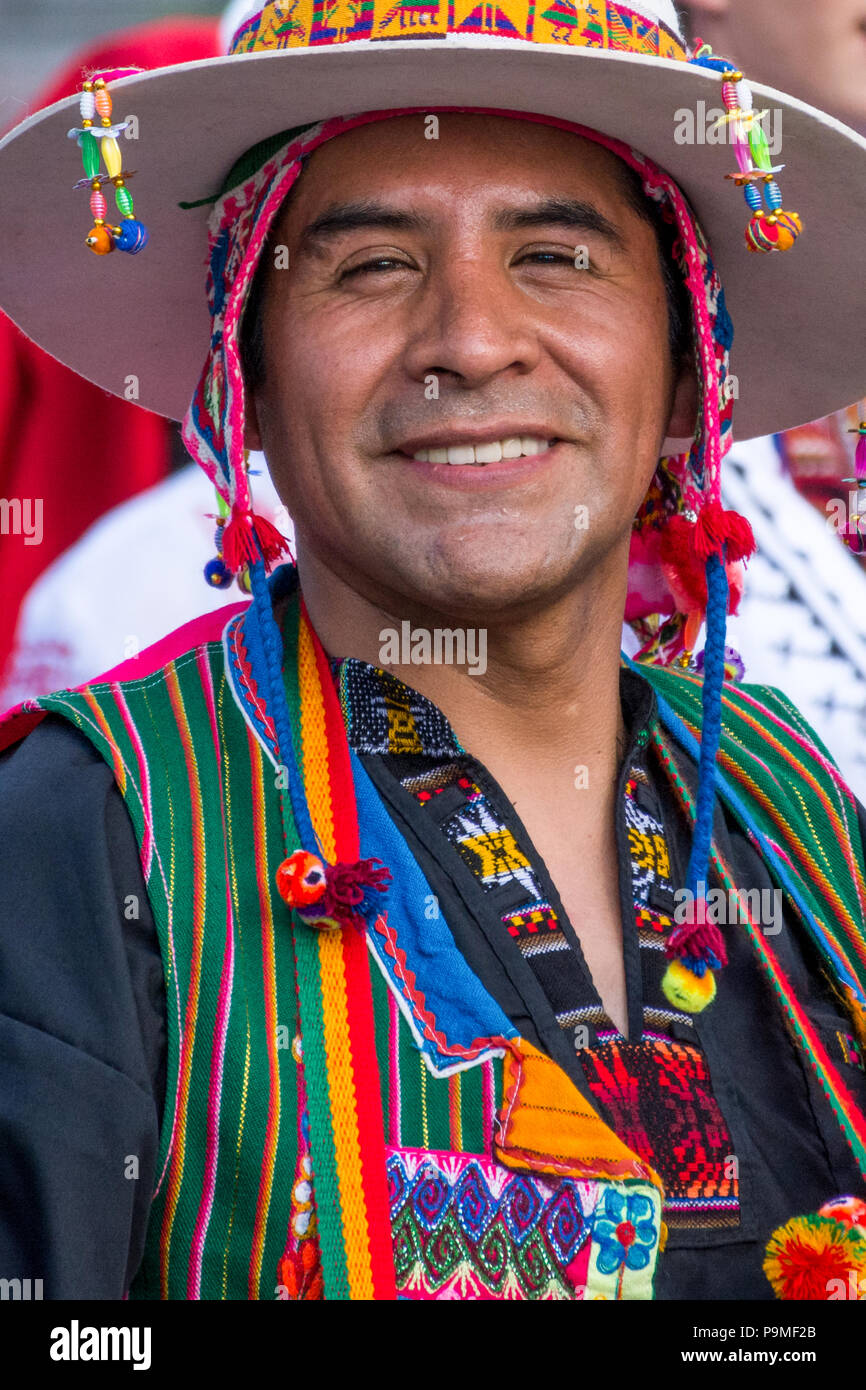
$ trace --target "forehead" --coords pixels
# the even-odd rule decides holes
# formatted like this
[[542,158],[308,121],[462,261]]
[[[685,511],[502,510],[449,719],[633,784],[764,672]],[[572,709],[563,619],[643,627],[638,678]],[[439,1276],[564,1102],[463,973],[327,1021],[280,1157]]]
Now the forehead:
[[436,115],[407,115],[369,123],[346,132],[318,147],[306,162],[291,204],[308,211],[312,204],[338,198],[405,193],[422,196],[429,188],[471,191],[476,198],[498,196],[506,192],[538,193],[565,186],[612,205],[629,202],[626,184],[629,168],[614,154],[592,140],[540,122],[480,114],[447,112]]

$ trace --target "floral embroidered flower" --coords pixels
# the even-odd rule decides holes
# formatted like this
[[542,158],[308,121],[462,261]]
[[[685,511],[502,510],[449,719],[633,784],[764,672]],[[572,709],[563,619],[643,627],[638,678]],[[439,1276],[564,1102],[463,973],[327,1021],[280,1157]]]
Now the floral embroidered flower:
[[593,1224],[593,1235],[600,1247],[597,1263],[599,1273],[612,1274],[623,1265],[630,1270],[640,1270],[647,1266],[658,1235],[652,1203],[646,1195],[639,1193],[628,1195],[610,1189],[605,1192],[603,1202],[597,1209]]

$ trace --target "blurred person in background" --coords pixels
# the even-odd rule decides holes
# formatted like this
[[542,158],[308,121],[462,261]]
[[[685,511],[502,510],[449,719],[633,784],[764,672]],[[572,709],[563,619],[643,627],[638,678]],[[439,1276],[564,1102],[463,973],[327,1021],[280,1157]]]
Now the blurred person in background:
[[[108,596],[91,572],[69,564],[67,553],[102,515],[164,480],[189,462],[176,425],[130,402],[108,394],[44,352],[0,312],[0,498],[29,500],[40,525],[29,534],[2,534],[0,546],[0,708],[81,679],[97,665],[104,669],[123,656],[110,627],[97,651],[87,635]],[[79,90],[84,72],[129,67],[153,68],[216,56],[220,51],[219,20],[210,17],[175,15],[108,35],[77,53],[34,99],[33,110],[47,107]],[[140,589],[143,576],[135,548],[149,551],[164,572],[171,556],[153,532],[145,539],[136,525],[126,539],[131,582]],[[133,611],[121,624],[124,638],[140,636],[143,619]],[[34,590],[41,594],[28,621],[26,600]],[[198,516],[193,523],[207,535],[212,525]],[[201,512],[207,510],[207,488],[200,488]]]
[[[725,503],[750,517],[759,550],[749,562],[739,612],[729,620],[729,640],[743,661],[746,681],[768,682],[784,690],[820,734],[858,798],[866,797],[866,560],[866,490],[858,509],[855,458],[858,424],[866,419],[866,400],[828,416],[762,439],[734,442],[722,469]],[[692,41],[699,38],[761,82],[796,95],[864,134],[866,129],[866,3],[861,0],[689,0],[678,5]],[[785,158],[783,130],[778,162]],[[863,344],[851,343],[852,352],[863,352]]]

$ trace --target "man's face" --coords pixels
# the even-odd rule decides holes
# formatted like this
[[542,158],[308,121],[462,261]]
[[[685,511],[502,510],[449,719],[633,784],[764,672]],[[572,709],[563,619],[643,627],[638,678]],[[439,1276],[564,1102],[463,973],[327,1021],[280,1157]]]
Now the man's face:
[[[294,520],[301,571],[309,553],[357,591],[394,613],[405,600],[459,616],[548,601],[578,585],[600,564],[624,587],[630,525],[651,481],[665,434],[690,434],[694,423],[694,391],[677,390],[668,350],[667,306],[654,231],[629,205],[615,156],[593,143],[544,125],[506,118],[444,113],[435,139],[425,138],[425,118],[412,115],[369,124],[330,141],[314,151],[274,232],[272,248],[288,248],[288,269],[278,269],[272,250],[264,301],[265,379],[249,412],[249,442],[266,453],[274,482]],[[448,449],[450,462],[417,458],[428,449]]]

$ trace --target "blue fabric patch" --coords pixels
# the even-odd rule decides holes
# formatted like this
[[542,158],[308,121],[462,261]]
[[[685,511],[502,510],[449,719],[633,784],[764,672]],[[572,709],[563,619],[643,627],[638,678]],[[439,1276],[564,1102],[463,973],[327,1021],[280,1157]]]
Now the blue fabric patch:
[[[358,810],[361,858],[378,857],[393,873],[386,900],[388,925],[395,931],[399,950],[405,953],[407,966],[414,974],[418,991],[424,995],[428,1012],[434,1016],[436,1030],[445,1036],[447,1045],[468,1049],[479,1039],[517,1038],[517,1030],[482,985],[461,954],[428,883],[357,755],[350,750]],[[440,1074],[482,1061],[502,1048],[487,1048],[470,1062],[442,1051],[435,1042],[421,1035],[416,1018],[412,1018],[416,1041],[434,1071]],[[372,927],[367,935],[384,973],[408,1017],[405,995],[395,972],[396,961],[386,953],[384,939]],[[426,916],[435,905],[438,915]]]

